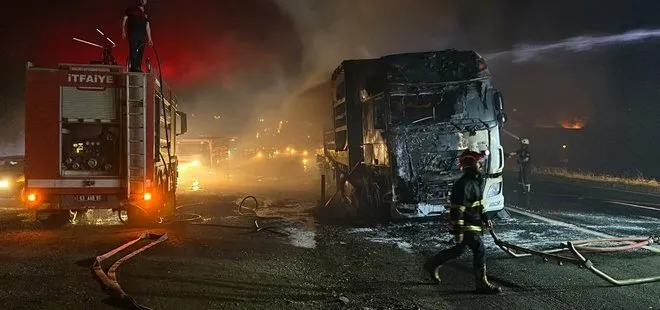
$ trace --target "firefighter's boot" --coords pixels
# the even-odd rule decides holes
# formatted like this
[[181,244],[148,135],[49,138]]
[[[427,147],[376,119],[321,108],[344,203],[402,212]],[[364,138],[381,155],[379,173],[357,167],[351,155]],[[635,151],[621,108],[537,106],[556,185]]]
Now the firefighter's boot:
[[431,258],[424,264],[424,268],[428,275],[430,280],[432,280],[434,284],[439,284],[441,283],[440,272],[442,265],[436,263],[434,259],[432,258]]
[[487,278],[486,273],[486,268],[487,267],[483,266],[475,271],[476,283],[476,292],[482,294],[498,294],[502,292],[501,287],[496,286],[490,283]]

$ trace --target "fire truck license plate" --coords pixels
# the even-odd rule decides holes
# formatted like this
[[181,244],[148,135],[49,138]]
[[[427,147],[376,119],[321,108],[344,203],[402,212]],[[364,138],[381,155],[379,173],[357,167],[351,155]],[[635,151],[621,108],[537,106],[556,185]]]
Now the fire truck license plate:
[[99,202],[103,200],[103,196],[101,195],[76,195],[75,198],[76,201],[83,202]]

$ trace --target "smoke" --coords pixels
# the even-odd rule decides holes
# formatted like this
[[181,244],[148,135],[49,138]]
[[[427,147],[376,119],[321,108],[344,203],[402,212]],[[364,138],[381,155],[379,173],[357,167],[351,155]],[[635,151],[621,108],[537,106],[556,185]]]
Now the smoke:
[[[227,78],[216,79],[213,91],[208,85],[201,85],[198,91],[187,96],[186,101],[191,103],[196,116],[201,115],[208,121],[196,122],[194,132],[209,131],[222,132],[231,128],[244,128],[238,134],[248,139],[255,136],[255,128],[260,118],[289,120],[289,127],[309,131],[316,137],[320,136],[320,124],[328,118],[325,112],[330,91],[327,82],[331,73],[342,61],[347,59],[380,57],[387,54],[442,49],[456,45],[462,34],[458,31],[457,8],[452,1],[417,1],[403,2],[395,0],[332,1],[272,0],[281,16],[276,23],[292,24],[291,28],[276,28],[264,23],[262,36],[285,38],[279,45],[271,46],[261,43],[249,45],[249,49],[267,49],[273,57],[260,62],[258,66],[247,64],[247,69],[235,71]],[[213,122],[211,116],[219,113],[211,111],[211,105],[230,117]],[[258,67],[256,74],[245,73]],[[248,34],[238,32],[241,37]],[[293,50],[290,45],[297,46]]]
[[0,156],[24,155],[25,136],[24,125],[24,109],[12,109],[7,111],[0,120],[3,125],[3,131],[0,135]]
[[342,0],[333,1],[273,0],[294,21],[303,49],[300,74],[291,78],[289,85],[293,85],[290,94],[283,99],[282,112],[286,118],[298,123],[311,123],[316,138],[320,139],[321,125],[328,120],[330,90],[329,79],[332,72],[343,60],[381,57],[390,54],[442,49],[456,46],[462,37],[457,17],[458,8],[453,1],[429,1],[367,0],[358,1]]
[[379,57],[388,54],[445,48],[453,45],[456,41],[459,26],[456,16],[456,6],[450,1],[416,1],[374,0],[352,1],[348,0],[324,1],[287,0],[274,0],[292,18],[296,25],[304,48],[303,60],[302,87],[306,88],[327,79],[333,69],[346,59]]

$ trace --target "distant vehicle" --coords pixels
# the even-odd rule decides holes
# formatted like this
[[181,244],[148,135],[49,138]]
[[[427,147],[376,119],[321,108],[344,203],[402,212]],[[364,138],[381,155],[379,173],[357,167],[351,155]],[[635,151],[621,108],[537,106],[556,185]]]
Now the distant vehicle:
[[483,190],[486,210],[491,214],[504,209],[504,198],[502,192],[502,172],[504,165],[504,153],[500,141],[500,128],[506,120],[501,93],[493,86],[490,73],[483,58],[474,51],[445,50],[391,55],[376,59],[346,60],[334,71],[331,80],[332,100],[328,100],[329,113],[323,151],[319,158],[323,173],[336,180],[337,196],[347,205],[352,206],[358,215],[388,219],[436,216],[444,213],[453,183],[461,176],[458,163],[459,154],[467,149],[486,154],[486,182]]
[[231,154],[229,146],[230,138],[224,137],[199,137],[197,138],[191,138],[179,139],[176,144],[177,157],[179,164],[178,168],[179,176],[179,184],[184,188],[196,190],[201,186],[209,185],[218,179],[217,173],[227,168],[227,162]]
[[0,197],[5,198],[13,198],[20,199],[24,184],[24,156],[12,156],[10,157],[0,157]]

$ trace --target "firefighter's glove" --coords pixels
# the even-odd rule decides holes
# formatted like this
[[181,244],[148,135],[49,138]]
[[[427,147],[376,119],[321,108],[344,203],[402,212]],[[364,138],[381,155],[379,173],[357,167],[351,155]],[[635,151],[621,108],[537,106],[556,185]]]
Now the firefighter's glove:
[[454,240],[456,244],[458,244],[462,243],[464,239],[464,235],[463,233],[459,233],[459,234],[454,235]]

